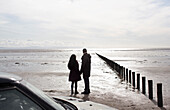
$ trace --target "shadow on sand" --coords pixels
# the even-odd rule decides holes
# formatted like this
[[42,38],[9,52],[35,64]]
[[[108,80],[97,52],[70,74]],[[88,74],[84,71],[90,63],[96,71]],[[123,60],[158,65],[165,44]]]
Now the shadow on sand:
[[72,97],[83,99],[82,100],[83,102],[88,101],[89,101],[89,94],[83,94],[85,95],[81,98],[76,95],[78,94],[73,94],[69,96]]
[[[164,107],[158,107],[162,110],[168,110]],[[157,105],[157,102],[154,100],[150,100],[156,105]]]
[[85,101],[89,101],[89,94],[84,94],[85,95],[81,98]]

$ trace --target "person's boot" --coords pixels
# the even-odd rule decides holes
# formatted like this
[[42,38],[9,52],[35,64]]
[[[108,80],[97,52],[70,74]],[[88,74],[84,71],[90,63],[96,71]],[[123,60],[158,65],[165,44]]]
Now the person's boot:
[[79,94],[79,92],[77,91],[75,91],[75,94]]
[[89,94],[89,92],[85,91],[80,94]]
[[88,93],[90,93],[90,89],[88,89]]

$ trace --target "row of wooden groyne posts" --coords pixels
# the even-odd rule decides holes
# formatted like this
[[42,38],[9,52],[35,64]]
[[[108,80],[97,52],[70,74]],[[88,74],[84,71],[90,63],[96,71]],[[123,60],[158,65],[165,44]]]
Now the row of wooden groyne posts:
[[[128,83],[135,89],[136,88],[139,92],[140,90],[140,74],[137,74],[136,76],[135,72],[133,72],[127,68],[124,67],[109,59],[103,56],[96,53],[101,59],[105,61],[108,66],[113,70],[116,71],[116,72],[120,79],[122,79],[122,80],[127,82]],[[162,90],[162,83],[157,83],[157,103],[158,107],[163,107],[163,103]],[[153,82],[152,80],[148,80],[148,95],[149,99],[153,100]],[[142,88],[141,92],[144,94],[146,94],[146,77],[142,77]],[[136,77],[137,75],[137,79]],[[137,81],[137,85],[136,83]]]

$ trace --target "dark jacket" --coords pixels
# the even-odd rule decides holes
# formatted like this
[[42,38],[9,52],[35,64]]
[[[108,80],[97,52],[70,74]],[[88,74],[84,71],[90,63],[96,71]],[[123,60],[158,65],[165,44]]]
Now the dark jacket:
[[81,80],[79,69],[79,66],[77,61],[73,61],[68,63],[68,67],[70,71],[69,77],[69,81],[77,81]]
[[90,77],[91,63],[91,58],[90,54],[85,53],[82,57],[81,60],[82,58],[82,63],[80,72],[83,73],[83,78],[87,78]]

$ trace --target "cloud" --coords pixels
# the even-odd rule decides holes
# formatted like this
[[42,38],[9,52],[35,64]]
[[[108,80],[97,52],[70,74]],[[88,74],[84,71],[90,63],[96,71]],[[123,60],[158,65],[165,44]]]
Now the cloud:
[[[136,44],[134,42],[141,46],[146,45],[150,46],[150,44],[154,45],[151,40],[146,44],[146,38],[155,39],[157,36],[157,40],[162,39],[165,41],[170,41],[168,36],[170,36],[170,2],[166,0],[129,0],[131,1],[123,0],[76,0],[72,1],[68,0],[5,0],[0,2],[0,38],[26,40],[30,38],[37,42],[40,39],[45,41],[48,40],[58,40],[62,42],[69,42],[72,44],[81,46],[83,45],[96,46],[101,46],[101,43],[106,42],[108,47],[115,47],[113,46],[122,47],[121,43],[124,42],[124,46],[133,46]],[[162,42],[157,45],[164,45],[164,42]],[[111,42],[116,41],[114,46]],[[69,43],[65,43],[65,45],[70,45]],[[56,43],[51,43],[54,45]]]
[[77,45],[70,42],[65,42],[54,40],[53,41],[49,40],[43,40],[39,41],[31,40],[1,40],[0,43],[0,47],[65,47],[66,45],[70,47],[76,47]]
[[9,23],[7,20],[1,20],[0,23],[0,25],[3,25]]

